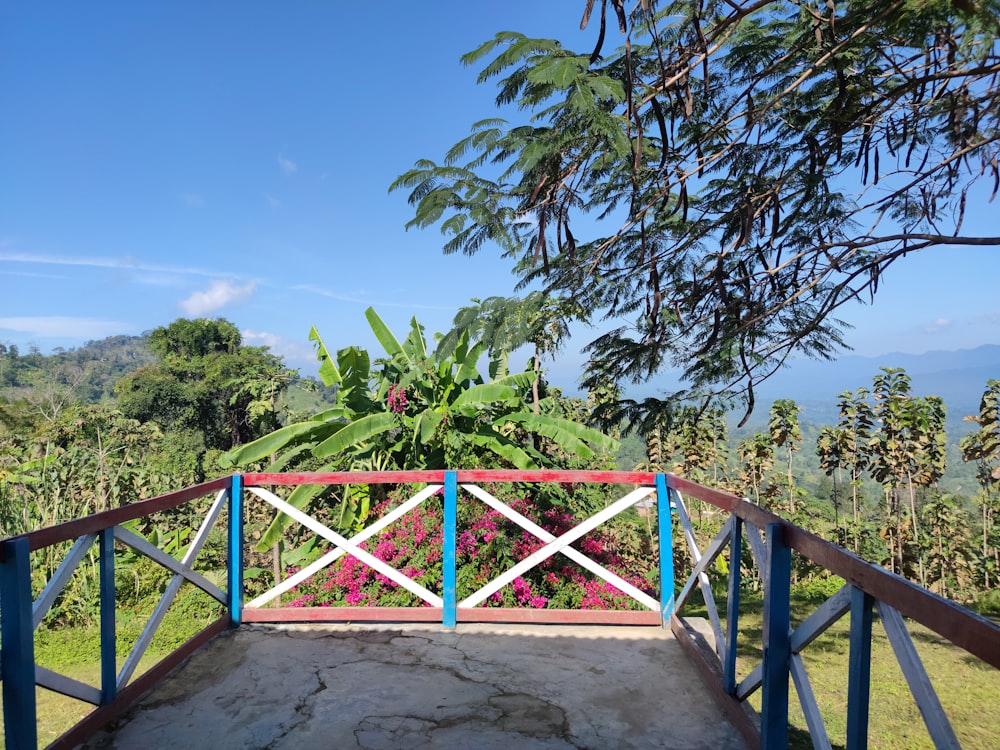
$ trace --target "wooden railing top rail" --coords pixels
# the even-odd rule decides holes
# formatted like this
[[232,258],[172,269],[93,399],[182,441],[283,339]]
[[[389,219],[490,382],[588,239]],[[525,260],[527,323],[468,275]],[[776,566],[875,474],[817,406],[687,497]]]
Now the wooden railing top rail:
[[508,470],[460,469],[456,470],[429,470],[354,472],[312,472],[275,474],[261,473],[247,473],[242,475],[245,485],[265,485],[338,484],[442,483],[447,472],[454,471],[459,483],[496,482],[500,483],[509,482],[544,483],[544,482],[655,485],[656,472],[539,470]]
[[[189,501],[230,486],[231,477],[224,477],[145,500],[16,536],[4,541],[24,538],[28,540],[30,550],[34,551],[66,541],[73,541],[88,534],[97,532],[139,518],[178,507]],[[0,560],[4,559],[4,544],[0,542]]]

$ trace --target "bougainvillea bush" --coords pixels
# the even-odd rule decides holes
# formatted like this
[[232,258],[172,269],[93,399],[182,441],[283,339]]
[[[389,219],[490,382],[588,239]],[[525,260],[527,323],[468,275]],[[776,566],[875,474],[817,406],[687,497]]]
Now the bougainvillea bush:
[[[543,542],[476,498],[463,495],[459,498],[457,552],[457,584],[459,600],[465,598],[543,546]],[[642,607],[629,596],[557,553],[488,598],[481,606],[531,608],[586,609],[637,609]],[[430,590],[440,593],[442,577],[443,513],[441,497],[436,494],[377,535],[359,546]],[[426,603],[356,558],[346,554],[292,591],[292,607],[341,606],[415,606]],[[656,556],[620,554],[621,542],[613,528],[609,531],[598,528],[572,545],[628,582],[655,597],[657,573],[651,562]],[[540,508],[524,497],[504,502],[557,537],[579,523],[573,515],[559,507]],[[373,509],[372,516],[381,517],[405,500],[407,494],[394,495]],[[634,537],[634,529],[626,529],[622,535]]]

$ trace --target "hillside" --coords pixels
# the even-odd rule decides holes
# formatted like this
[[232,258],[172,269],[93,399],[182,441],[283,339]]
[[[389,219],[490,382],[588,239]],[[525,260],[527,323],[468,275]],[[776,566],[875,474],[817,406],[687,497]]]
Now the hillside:
[[[23,399],[44,410],[76,402],[91,404],[115,400],[114,386],[122,377],[139,369],[156,363],[157,358],[149,348],[148,335],[138,336],[117,335],[86,343],[83,347],[66,350],[57,349],[47,356],[34,348],[27,353],[20,352],[17,346],[0,344],[0,401],[12,402]],[[286,406],[291,412],[306,413],[318,411],[331,394],[314,378],[298,378],[285,395]]]
[[969,430],[968,423],[961,422],[964,416],[977,413],[981,397],[987,380],[1000,378],[1000,345],[984,345],[971,350],[933,351],[922,354],[889,353],[873,357],[845,356],[830,362],[811,360],[797,360],[757,389],[758,406],[751,419],[752,423],[765,422],[770,403],[779,398],[791,398],[803,407],[802,420],[818,424],[836,423],[837,417],[837,396],[844,391],[871,387],[873,377],[878,374],[881,367],[903,367],[912,380],[913,394],[917,396],[937,395],[943,398],[948,408],[949,428],[963,432]]

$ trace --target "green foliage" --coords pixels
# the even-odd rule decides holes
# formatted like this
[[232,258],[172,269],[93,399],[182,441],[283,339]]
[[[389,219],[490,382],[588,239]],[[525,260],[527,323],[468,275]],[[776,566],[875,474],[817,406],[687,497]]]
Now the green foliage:
[[150,335],[150,346],[161,358],[161,363],[137,370],[120,380],[116,386],[122,411],[128,416],[141,421],[155,421],[167,430],[198,430],[202,435],[205,446],[210,449],[225,450],[249,441],[279,426],[279,397],[296,374],[284,368],[279,359],[260,348],[242,346],[238,329],[226,320],[193,320],[180,319],[166,327],[157,328]]
[[194,359],[214,354],[233,354],[241,348],[242,338],[236,326],[224,319],[199,319],[195,320],[179,319],[167,326],[155,329],[150,335],[149,344],[152,351],[164,360],[175,357],[181,359]]
[[[524,113],[523,119],[482,119],[437,162],[422,158],[389,188],[406,191],[415,210],[408,227],[440,226],[446,253],[475,253],[492,244],[511,260],[522,287],[538,284],[553,300],[572,301],[586,315],[605,314],[623,324],[590,342],[587,385],[604,378],[641,383],[666,367],[679,366],[697,394],[739,393],[751,409],[755,384],[773,373],[792,352],[827,359],[842,347],[842,323],[833,317],[838,307],[877,292],[884,269],[909,252],[953,244],[998,245],[1000,237],[979,235],[962,220],[977,200],[985,202],[999,179],[998,2],[906,1],[805,6],[773,0],[716,4],[675,0],[626,6],[612,2],[626,45],[611,50],[604,22],[608,4],[602,1],[597,45],[589,55],[569,50],[559,42],[504,30],[462,58],[463,64],[480,66],[479,83],[497,82],[497,105]],[[587,2],[584,27],[595,5]],[[985,178],[987,190],[972,189]]]
[[[479,359],[487,352],[486,342],[471,339],[467,330],[430,351],[421,325],[413,318],[408,336],[401,342],[371,307],[365,315],[386,356],[374,362],[378,369],[372,370],[369,353],[353,346],[339,351],[334,359],[315,329],[312,334],[326,384],[339,383],[335,406],[308,420],[286,426],[230,452],[227,459],[233,465],[245,465],[274,456],[281,467],[305,458],[319,459],[323,468],[359,468],[372,462],[397,469],[505,467],[532,468],[551,464],[553,457],[536,446],[531,436],[545,437],[566,453],[589,459],[601,451],[612,451],[618,444],[600,432],[561,416],[528,410],[524,393],[538,376],[533,372],[506,374],[489,381],[479,370]],[[288,502],[303,508],[319,496],[320,490],[299,487]],[[279,515],[260,542],[261,549],[277,541],[287,520]],[[341,513],[340,520],[349,527],[359,519],[354,513]]]

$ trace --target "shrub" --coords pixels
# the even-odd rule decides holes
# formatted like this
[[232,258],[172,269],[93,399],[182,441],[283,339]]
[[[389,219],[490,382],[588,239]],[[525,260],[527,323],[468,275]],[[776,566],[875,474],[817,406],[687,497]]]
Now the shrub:
[[[487,505],[472,500],[460,503],[456,546],[458,598],[465,598],[546,544]],[[630,597],[557,553],[489,597],[481,606],[525,608],[618,609],[642,607]],[[442,577],[443,511],[439,495],[429,499],[377,535],[358,546],[432,591],[440,589]],[[291,606],[415,606],[422,603],[420,599],[351,555],[346,555],[293,590]],[[638,588],[654,596],[655,571],[640,558],[620,556],[611,534],[598,529],[578,540],[574,547]],[[540,508],[522,497],[506,501],[511,507],[557,537],[577,524],[576,517],[561,507]],[[392,497],[374,508],[372,516],[382,517],[401,501]]]

